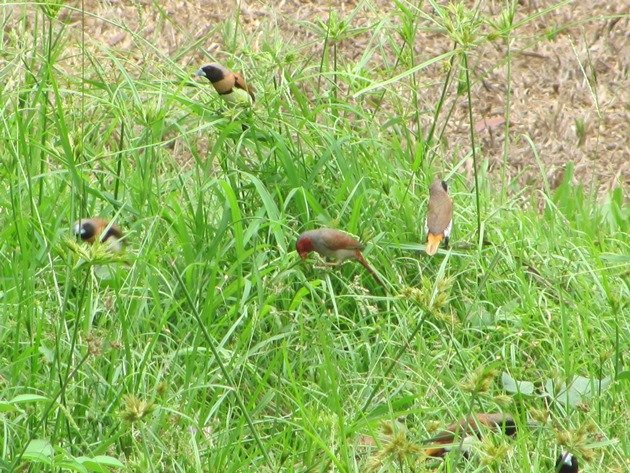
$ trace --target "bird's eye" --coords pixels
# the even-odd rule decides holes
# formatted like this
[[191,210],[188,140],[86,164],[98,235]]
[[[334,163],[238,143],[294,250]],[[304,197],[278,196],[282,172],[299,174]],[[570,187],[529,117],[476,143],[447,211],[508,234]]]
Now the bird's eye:
[[442,186],[444,190],[444,191],[448,191],[448,186],[446,181],[441,181]]

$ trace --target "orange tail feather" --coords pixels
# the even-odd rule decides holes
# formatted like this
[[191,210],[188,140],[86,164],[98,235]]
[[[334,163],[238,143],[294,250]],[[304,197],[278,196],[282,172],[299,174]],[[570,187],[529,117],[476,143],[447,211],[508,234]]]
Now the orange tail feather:
[[431,233],[428,233],[428,238],[427,243],[425,249],[426,253],[431,256],[435,254],[438,249],[440,244],[444,237],[443,235],[435,235]]
[[360,251],[360,250],[355,251],[355,256],[358,262],[364,266],[366,270],[370,273],[377,282],[379,284],[385,288],[386,288],[385,284],[384,283],[374,270],[369,264]]

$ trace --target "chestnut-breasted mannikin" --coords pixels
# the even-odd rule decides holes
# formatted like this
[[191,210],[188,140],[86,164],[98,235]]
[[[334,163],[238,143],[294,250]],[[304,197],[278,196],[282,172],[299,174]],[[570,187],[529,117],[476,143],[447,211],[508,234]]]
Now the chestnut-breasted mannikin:
[[107,244],[113,251],[118,252],[123,249],[123,233],[118,225],[111,223],[107,220],[99,217],[81,219],[74,223],[72,230],[75,235],[83,241],[92,244],[96,242]]
[[247,84],[243,76],[239,73],[234,72],[217,63],[213,63],[202,67],[195,73],[198,76],[204,77],[209,80],[216,91],[226,102],[242,105],[252,104],[255,100],[255,96],[253,87]]

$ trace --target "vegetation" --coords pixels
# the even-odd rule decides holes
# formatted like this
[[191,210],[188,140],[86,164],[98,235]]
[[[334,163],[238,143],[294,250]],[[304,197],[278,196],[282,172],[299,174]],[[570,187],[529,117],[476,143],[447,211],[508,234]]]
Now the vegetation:
[[[225,107],[208,83],[195,82],[174,57],[151,51],[145,63],[133,63],[109,49],[82,49],[73,70],[66,68],[70,31],[57,21],[58,9],[52,3],[4,17],[33,30],[28,46],[5,29],[1,119],[0,254],[0,469],[20,471],[551,471],[561,449],[578,454],[586,471],[625,471],[629,446],[630,373],[627,364],[629,318],[630,218],[621,187],[599,200],[593,188],[574,184],[570,165],[558,187],[519,188],[501,168],[490,172],[482,148],[451,149],[443,132],[455,102],[468,104],[474,79],[465,67],[479,42],[502,41],[519,31],[511,6],[490,26],[475,10],[434,5],[434,23],[455,45],[432,61],[419,62],[411,48],[400,47],[392,65],[374,71],[368,60],[383,49],[374,41],[356,61],[338,58],[336,47],[353,33],[350,19],[333,14],[317,26],[326,45],[322,54],[306,59],[272,33],[256,54],[236,28],[225,31],[228,46],[234,37],[245,43],[237,55],[220,58],[230,67],[241,69],[257,88],[257,102],[251,110]],[[477,411],[511,412],[521,428],[516,440],[493,434],[477,445],[470,461],[451,453],[444,462],[423,458],[421,442],[439,427]],[[366,241],[365,256],[389,285],[386,291],[356,262],[325,269],[313,255],[303,265],[293,249],[299,232],[321,226],[341,227]],[[436,174],[448,179],[456,209],[451,249],[430,258],[424,254],[424,216],[428,186]],[[124,257],[74,242],[69,229],[77,218],[95,215],[111,218],[127,231]],[[444,68],[443,94],[432,111],[419,110],[417,75],[434,62]],[[419,14],[412,6],[396,1],[400,28],[373,29],[390,44],[414,41]],[[473,158],[473,174],[467,177],[463,165]],[[472,141],[475,135],[472,112],[468,124]],[[541,179],[546,182],[545,166],[539,160]]]

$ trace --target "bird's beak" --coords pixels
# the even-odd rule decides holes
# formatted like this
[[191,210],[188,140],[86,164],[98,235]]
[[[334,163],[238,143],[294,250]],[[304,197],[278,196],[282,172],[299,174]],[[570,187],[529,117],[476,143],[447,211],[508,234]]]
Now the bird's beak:
[[196,71],[195,76],[205,77],[205,73],[201,67],[200,69]]
[[307,258],[307,253],[300,253],[300,257],[302,261],[305,261]]

